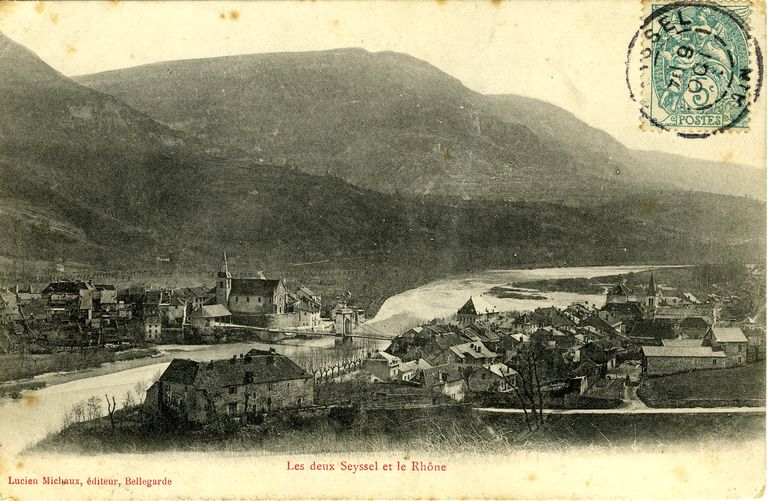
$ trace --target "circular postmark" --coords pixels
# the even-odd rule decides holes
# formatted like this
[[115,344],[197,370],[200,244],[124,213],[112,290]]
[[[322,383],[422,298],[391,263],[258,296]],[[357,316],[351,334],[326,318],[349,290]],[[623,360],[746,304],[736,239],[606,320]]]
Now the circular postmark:
[[670,3],[646,4],[650,11],[628,46],[626,78],[631,97],[639,104],[643,125],[673,132],[682,137],[701,138],[731,129],[748,129],[750,104],[757,100],[762,80],[762,56],[759,45],[749,33],[750,4],[733,3],[725,5],[706,2],[674,2]]

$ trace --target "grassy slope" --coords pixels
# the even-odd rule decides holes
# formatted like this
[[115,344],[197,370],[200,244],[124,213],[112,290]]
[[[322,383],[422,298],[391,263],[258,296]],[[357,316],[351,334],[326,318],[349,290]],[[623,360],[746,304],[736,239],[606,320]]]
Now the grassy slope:
[[111,431],[107,417],[94,422],[78,423],[50,436],[31,448],[29,452],[70,454],[145,453],[179,451],[198,451],[214,453],[245,451],[254,454],[377,452],[384,450],[403,450],[442,453],[502,453],[525,449],[560,450],[575,447],[606,448],[626,451],[627,446],[645,452],[656,452],[693,443],[699,444],[723,441],[730,443],[753,440],[765,435],[765,416],[760,414],[676,415],[672,414],[650,415],[559,415],[550,417],[544,426],[532,434],[527,431],[522,414],[494,414],[480,413],[464,407],[363,412],[348,416],[279,416],[262,425],[254,425],[238,432],[192,432],[180,430],[162,433],[141,426],[137,411],[119,412],[117,431]]
[[765,372],[766,368],[764,363],[754,363],[746,366],[726,369],[699,371],[653,378],[644,378],[637,394],[650,406],[695,406],[744,405],[765,405]]

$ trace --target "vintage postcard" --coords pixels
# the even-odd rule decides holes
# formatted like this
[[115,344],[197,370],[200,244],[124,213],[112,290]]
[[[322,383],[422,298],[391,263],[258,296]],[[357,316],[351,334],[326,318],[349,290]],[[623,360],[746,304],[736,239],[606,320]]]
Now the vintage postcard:
[[766,483],[766,187],[765,4],[764,0],[645,0],[140,2],[0,2],[0,500],[143,499],[714,499],[763,497]]

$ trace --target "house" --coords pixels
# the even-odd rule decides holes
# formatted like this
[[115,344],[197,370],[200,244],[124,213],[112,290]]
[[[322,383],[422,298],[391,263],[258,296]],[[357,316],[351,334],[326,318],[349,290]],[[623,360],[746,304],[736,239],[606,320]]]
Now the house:
[[225,323],[229,323],[232,315],[224,306],[217,304],[215,305],[204,305],[189,315],[190,325],[194,328],[204,328],[215,327]]
[[617,366],[616,359],[617,353],[623,351],[619,343],[616,343],[609,340],[599,341],[588,342],[581,348],[579,356],[579,361],[589,360],[600,366],[604,366],[607,371]]
[[496,363],[479,366],[470,365],[468,366],[460,366],[460,371],[465,370],[466,372],[467,390],[477,392],[505,392],[510,391],[516,386],[517,382],[518,373],[503,363]]
[[78,303],[78,317],[80,321],[86,325],[90,325],[93,315],[93,300],[92,296],[89,291],[82,291]]
[[541,326],[541,325],[537,323],[529,313],[524,313],[517,316],[512,323],[512,327],[515,332],[521,332],[525,334],[529,334],[533,332]]
[[463,400],[467,389],[465,381],[456,365],[452,364],[447,364],[425,369],[422,372],[422,384],[431,394],[443,394],[454,400],[459,401]]
[[363,365],[363,370],[374,376],[375,379],[387,382],[398,379],[398,366],[402,363],[400,358],[383,351],[378,351],[370,357],[364,360]]
[[166,325],[185,325],[187,318],[187,299],[174,295],[170,299],[168,306],[165,309],[163,319]]
[[28,304],[29,302],[39,300],[41,297],[41,289],[31,283],[30,283],[22,287],[16,286],[14,290],[17,300],[18,304],[21,306]]
[[67,302],[79,299],[81,291],[91,291],[95,290],[94,286],[89,282],[77,280],[63,280],[51,283],[41,291],[41,296],[47,299],[51,302]]
[[98,304],[98,308],[101,313],[113,313],[117,311],[117,306],[118,302],[117,295],[117,291],[113,289],[97,289],[94,295],[94,301]]
[[553,306],[550,307],[536,308],[531,315],[535,323],[542,326],[552,326],[559,329],[573,327],[577,324],[565,315],[559,310]]
[[629,288],[624,284],[618,284],[613,287],[609,289],[606,294],[606,304],[623,304],[629,302],[631,297],[633,296]]
[[649,376],[671,374],[695,370],[712,369],[718,369],[726,367],[726,354],[722,351],[716,351],[710,346],[691,346],[642,346],[642,360],[641,365],[643,373]]
[[187,313],[191,313],[192,311],[196,310],[201,306],[215,299],[215,287],[213,290],[203,287],[194,287],[190,288],[180,288],[173,291],[175,296],[187,302],[187,306],[188,308]]
[[402,381],[411,381],[420,378],[422,371],[431,367],[432,367],[427,361],[423,359],[414,360],[407,362],[401,362],[397,367],[396,378]]
[[171,414],[188,422],[200,424],[210,423],[221,417],[244,420],[255,414],[273,411],[278,409],[307,407],[312,405],[314,400],[314,377],[285,356],[273,351],[254,350],[231,359],[202,362],[175,358],[158,380],[148,389],[144,408],[155,415]]
[[320,309],[314,306],[304,304],[303,302],[298,302],[294,307],[294,314],[296,318],[296,326],[305,329],[314,330],[321,325]]
[[473,298],[471,295],[468,301],[457,311],[457,318],[459,325],[468,325],[475,322],[487,320],[492,316],[496,314],[496,308],[481,297]]
[[563,348],[570,348],[576,344],[575,336],[569,332],[564,332],[552,326],[547,326],[539,329],[530,335],[530,339],[533,344],[540,345]]
[[498,362],[501,357],[500,355],[490,350],[480,341],[475,341],[452,346],[446,352],[449,362],[467,364],[472,364],[479,365]]
[[726,366],[729,367],[746,364],[747,360],[747,354],[748,340],[740,327],[711,327],[704,337],[704,344],[710,346],[716,350],[720,350],[726,354]]
[[609,321],[596,314],[585,317],[579,325],[579,327],[591,327],[603,337],[611,337],[622,331],[622,320],[617,320]]
[[305,305],[305,306],[314,308],[321,311],[322,305],[321,296],[308,288],[304,286],[300,286],[294,293],[297,301],[298,302]]
[[143,320],[144,332],[144,339],[149,342],[159,343],[161,339],[161,320],[159,316],[145,316]]
[[627,302],[625,303],[607,303],[598,313],[599,316],[611,324],[618,322],[622,322],[622,333],[627,333],[635,322],[643,320],[645,315],[644,311],[638,302]]

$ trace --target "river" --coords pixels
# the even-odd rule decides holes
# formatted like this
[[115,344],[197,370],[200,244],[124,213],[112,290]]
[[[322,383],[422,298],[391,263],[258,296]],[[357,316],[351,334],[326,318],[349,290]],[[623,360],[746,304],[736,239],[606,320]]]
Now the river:
[[[363,326],[365,331],[393,336],[418,323],[452,314],[471,296],[482,296],[500,311],[530,310],[540,306],[554,305],[560,307],[579,301],[601,306],[605,300],[602,296],[571,293],[544,293],[546,300],[520,299],[501,299],[485,294],[492,287],[520,281],[561,278],[587,278],[646,270],[648,266],[608,266],[489,271],[430,283],[398,294],[385,301],[377,315]],[[168,361],[80,379],[50,386],[34,392],[27,392],[22,399],[0,399],[0,440],[3,456],[13,457],[25,447],[40,440],[47,434],[60,428],[65,415],[75,404],[95,395],[101,399],[105,408],[104,395],[114,396],[119,401],[139,383],[148,387],[167,367]],[[276,350],[300,363],[310,361],[322,365],[340,357],[359,356],[367,349],[386,347],[386,341],[357,343],[357,351],[342,355],[333,348],[333,338],[303,341],[291,340],[292,344],[274,344]],[[203,361],[226,358],[246,352],[252,348],[266,349],[270,346],[257,342],[205,346],[161,346],[161,350],[179,357]]]

